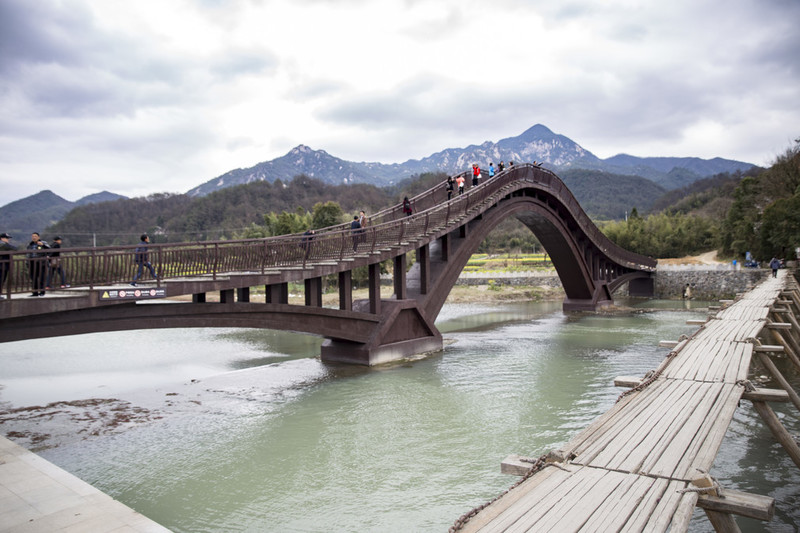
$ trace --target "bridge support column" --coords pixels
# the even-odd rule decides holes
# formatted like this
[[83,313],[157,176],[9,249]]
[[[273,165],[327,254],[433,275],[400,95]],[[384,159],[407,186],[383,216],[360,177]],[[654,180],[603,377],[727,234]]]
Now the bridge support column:
[[288,283],[278,283],[278,284],[265,285],[266,303],[288,304]]
[[237,296],[237,302],[250,302],[250,290],[248,286],[243,288],[236,288]]
[[339,294],[339,310],[352,310],[352,306],[353,302],[352,297],[352,271],[349,270],[340,272],[338,276]]
[[304,280],[305,286],[305,305],[307,306],[322,307],[322,277],[316,277],[314,278],[309,278]]
[[234,303],[234,289],[220,290],[220,303]]
[[206,303],[206,293],[197,293],[192,295],[192,302],[195,303]]
[[445,234],[440,238],[440,242],[441,260],[445,262],[449,261],[450,243],[449,234]]
[[412,299],[383,301],[380,321],[376,325],[369,342],[361,343],[337,339],[326,339],[321,346],[321,360],[327,363],[345,363],[371,366],[404,360],[415,355],[441,350],[443,346],[442,336],[432,323],[417,306],[417,302]]
[[372,314],[380,314],[381,310],[380,283],[380,263],[375,263],[368,265],[368,271],[369,277],[368,281],[369,295],[369,312]]
[[402,254],[394,258],[394,273],[393,271],[395,298],[399,300],[406,299],[407,295],[406,276],[406,271],[407,263],[406,254]]
[[417,249],[417,260],[420,266],[420,294],[426,294],[429,292],[430,280],[430,249],[428,243]]

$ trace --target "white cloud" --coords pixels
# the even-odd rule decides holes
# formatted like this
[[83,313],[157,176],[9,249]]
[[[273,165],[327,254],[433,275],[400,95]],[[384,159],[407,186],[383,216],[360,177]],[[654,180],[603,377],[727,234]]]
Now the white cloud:
[[49,188],[71,200],[104,189],[131,196],[163,191],[182,192],[224,172],[281,156],[301,142],[348,160],[392,162],[424,157],[439,150],[517,135],[537,122],[569,137],[602,158],[613,155],[726,157],[765,165],[799,135],[800,35],[796,30],[800,6],[792,0],[721,2],[614,0],[600,4],[587,1],[499,0],[490,4],[473,0],[384,0],[376,1],[274,0],[138,0],[3,0],[0,4],[0,172],[6,202]]

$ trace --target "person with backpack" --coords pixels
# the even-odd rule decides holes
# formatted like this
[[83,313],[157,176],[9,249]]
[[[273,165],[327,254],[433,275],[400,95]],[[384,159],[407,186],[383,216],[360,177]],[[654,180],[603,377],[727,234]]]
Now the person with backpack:
[[475,187],[479,184],[479,179],[481,175],[479,166],[477,164],[473,164],[472,169],[472,186]]
[[411,216],[411,215],[413,211],[412,210],[411,203],[408,197],[406,196],[403,201],[402,208],[403,213],[407,216]]
[[465,180],[463,175],[459,175],[456,179],[456,183],[458,187],[458,193],[459,195],[463,194],[464,190],[464,186]]

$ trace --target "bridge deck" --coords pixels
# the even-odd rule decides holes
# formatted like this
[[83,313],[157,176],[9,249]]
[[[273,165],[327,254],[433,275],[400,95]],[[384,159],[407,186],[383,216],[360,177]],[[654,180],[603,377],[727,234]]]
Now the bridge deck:
[[687,491],[692,481],[710,469],[742,395],[755,345],[748,339],[756,337],[764,326],[771,307],[778,299],[785,280],[785,271],[776,279],[770,278],[709,321],[689,339],[679,343],[661,365],[650,383],[627,394],[611,409],[551,456],[561,462],[550,462],[542,469],[524,479],[471,518],[463,517],[452,530],[487,533],[530,531],[686,531],[698,499],[698,492]]

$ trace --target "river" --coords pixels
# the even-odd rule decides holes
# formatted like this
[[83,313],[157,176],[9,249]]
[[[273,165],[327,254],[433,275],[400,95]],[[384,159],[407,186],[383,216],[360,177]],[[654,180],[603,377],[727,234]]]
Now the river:
[[[436,323],[447,341],[444,351],[413,361],[370,369],[319,362],[320,339],[286,332],[230,329],[166,330],[108,333],[8,343],[0,351],[0,432],[176,532],[445,532],[462,513],[497,496],[517,480],[499,473],[500,462],[512,452],[535,457],[559,446],[612,406],[622,390],[612,385],[616,375],[640,376],[657,366],[668,351],[657,344],[695,331],[685,320],[706,317],[702,302],[692,302],[693,309],[679,309],[683,302],[644,301],[639,312],[614,315],[564,316],[560,303],[446,305]],[[741,402],[712,472],[724,487],[776,497],[776,518],[770,523],[736,518],[743,531],[797,532],[800,521],[800,473],[747,402]],[[800,433],[800,418],[790,405],[774,405],[790,432]],[[696,510],[690,532],[713,532],[702,511]],[[800,389],[798,373],[786,370],[796,388]]]

